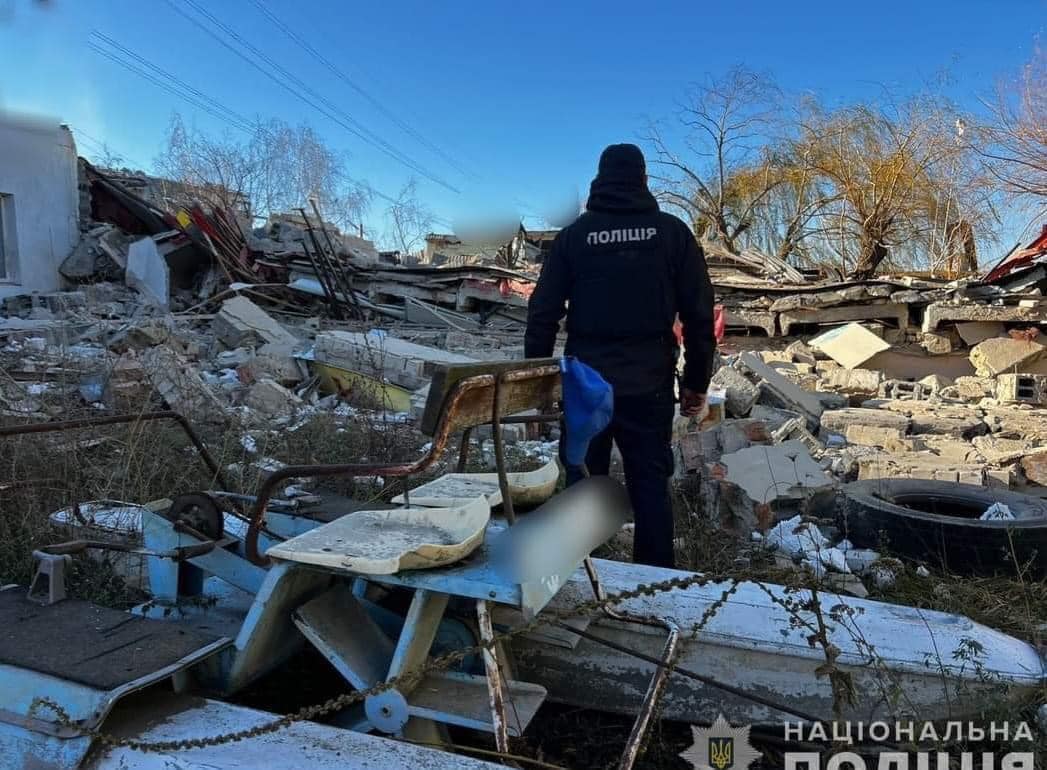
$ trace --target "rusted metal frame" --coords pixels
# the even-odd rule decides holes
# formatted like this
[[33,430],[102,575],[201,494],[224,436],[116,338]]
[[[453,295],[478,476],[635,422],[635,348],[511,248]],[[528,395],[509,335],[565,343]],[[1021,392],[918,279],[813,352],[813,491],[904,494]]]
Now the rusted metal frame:
[[464,473],[466,469],[470,443],[473,427],[467,427],[463,430],[460,442],[457,470],[458,473]]
[[[677,656],[680,631],[678,624],[672,618],[641,616],[612,609],[605,603],[601,609],[606,616],[617,621],[665,628],[668,633],[661,660],[655,664],[658,666],[650,682],[639,712],[635,721],[617,770],[631,770],[641,749],[650,721],[662,692],[669,672],[669,668]],[[601,584],[598,572],[592,558],[587,556],[583,563],[596,599],[602,601],[607,598]],[[583,475],[588,476],[588,469],[583,467]]]
[[494,385],[494,377],[490,375],[482,375],[464,379],[455,384],[445,403],[437,429],[434,434],[429,451],[419,459],[405,463],[390,463],[314,465],[285,466],[270,474],[260,488],[250,516],[250,524],[245,540],[246,555],[251,562],[260,566],[267,566],[270,560],[258,552],[258,537],[267,503],[276,487],[287,479],[299,477],[310,478],[332,476],[345,476],[349,477],[366,476],[403,477],[426,470],[442,453],[450,437],[451,417],[464,397],[469,391]]
[[491,425],[496,467],[502,502],[502,511],[509,525],[515,524],[516,518],[505,465],[504,442],[501,426],[501,419],[503,408],[503,394],[504,372],[496,377],[494,388]]
[[10,436],[52,432],[61,432],[80,428],[161,420],[173,420],[178,423],[195,448],[214,478],[222,489],[228,491],[230,487],[220,467],[201,439],[184,416],[174,411],[165,410],[131,415],[116,415],[93,417],[60,422],[31,423],[22,425],[0,426],[0,438]]
[[315,250],[315,266],[321,268],[317,278],[326,279],[331,292],[331,297],[334,302],[334,310],[336,319],[342,319],[341,302],[336,295],[337,287],[335,278],[332,274],[330,265],[312,227],[304,208],[298,208],[306,224],[307,232]]
[[487,600],[478,600],[477,605],[478,628],[483,646],[482,653],[487,681],[494,733],[497,750],[503,753],[509,753],[509,742],[507,712],[507,695],[505,685],[499,665],[497,650],[492,621]]
[[343,292],[347,292],[356,312],[359,317],[363,319],[363,313],[355,292],[352,287],[351,279],[346,271],[344,262],[338,261],[336,251],[328,233],[315,199],[310,199],[311,206],[318,220],[320,230],[330,250],[332,266],[337,272],[336,280],[340,278],[344,286]]
[[[501,418],[501,424],[533,424],[555,422],[559,422],[562,416],[558,414],[542,414],[538,415],[530,415],[506,416]],[[473,427],[469,427],[464,430],[462,435],[456,472],[465,472],[469,450],[469,442],[471,438]]]
[[90,540],[76,540],[39,547],[37,551],[51,555],[69,555],[81,553],[90,549],[113,551],[182,561],[209,553],[217,547],[218,543],[197,533],[205,541],[197,544],[171,549],[167,551],[158,551],[117,542]]
[[618,766],[618,770],[631,770],[639,754],[659,700],[662,694],[670,672],[670,667],[675,661],[679,653],[680,627],[672,620],[667,618],[662,621],[668,630],[668,635],[658,667],[650,682],[639,712],[633,726]]
[[[482,374],[459,380],[450,391],[441,409],[439,422],[433,436],[429,451],[421,458],[407,463],[310,465],[286,466],[269,475],[259,490],[254,507],[249,517],[250,524],[245,540],[246,557],[256,565],[267,566],[270,560],[258,551],[258,538],[266,506],[277,485],[291,478],[300,477],[310,478],[332,476],[356,477],[361,476],[402,477],[424,471],[442,454],[449,440],[454,415],[464,397],[469,391],[496,386],[497,380],[492,374]],[[518,381],[550,376],[559,372],[557,366],[544,366],[502,373],[503,381]]]
[[330,287],[326,275],[313,255],[304,239],[303,238],[300,242],[309,261],[317,277],[319,283],[324,294],[325,300],[332,315],[336,319],[340,319],[341,316],[337,298],[332,289]]

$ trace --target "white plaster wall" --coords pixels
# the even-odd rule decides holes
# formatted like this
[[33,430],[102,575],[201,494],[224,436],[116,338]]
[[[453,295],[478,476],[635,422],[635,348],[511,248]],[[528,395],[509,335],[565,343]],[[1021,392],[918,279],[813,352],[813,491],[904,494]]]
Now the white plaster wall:
[[54,123],[0,114],[0,193],[13,195],[16,246],[14,255],[7,254],[8,278],[0,278],[0,298],[23,293],[54,291],[60,288],[59,266],[77,244],[79,238],[78,221],[77,158],[74,140],[69,130]]

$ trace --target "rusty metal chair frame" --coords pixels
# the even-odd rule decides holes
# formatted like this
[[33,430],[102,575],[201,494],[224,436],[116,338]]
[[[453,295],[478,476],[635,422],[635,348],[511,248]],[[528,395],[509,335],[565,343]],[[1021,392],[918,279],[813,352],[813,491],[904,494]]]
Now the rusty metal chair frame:
[[[542,365],[527,368],[509,370],[494,374],[482,374],[466,377],[455,383],[444,400],[429,449],[423,456],[413,461],[394,463],[291,465],[281,468],[270,475],[261,486],[249,517],[250,523],[245,540],[245,554],[252,563],[266,567],[270,560],[259,551],[258,543],[267,505],[278,485],[292,478],[344,477],[377,476],[385,478],[405,478],[428,469],[444,452],[453,434],[483,424],[492,423],[497,470],[503,499],[503,511],[510,524],[516,520],[510,495],[500,425],[509,422],[546,422],[559,417],[554,415],[542,415],[508,418],[504,416],[506,385],[560,375],[557,365]],[[492,390],[493,395],[491,412],[482,418],[467,415],[470,409],[475,413],[478,403],[486,400],[486,392]],[[405,492],[405,503],[409,505],[409,492]],[[462,439],[467,442],[467,433]]]

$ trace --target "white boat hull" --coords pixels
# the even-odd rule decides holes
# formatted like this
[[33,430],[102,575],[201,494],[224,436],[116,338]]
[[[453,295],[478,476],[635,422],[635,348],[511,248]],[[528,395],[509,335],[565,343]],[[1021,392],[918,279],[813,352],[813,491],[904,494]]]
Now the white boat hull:
[[[990,698],[1016,696],[1041,686],[1045,678],[1044,660],[1032,645],[959,616],[821,592],[819,600],[831,631],[828,638],[840,651],[836,664],[852,678],[856,702],[843,705],[841,718],[869,720],[909,717],[922,720],[969,717],[982,709]],[[709,605],[721,597],[726,583],[666,592],[621,603],[620,608],[634,614],[674,618],[683,630],[679,666],[821,719],[834,718],[832,687],[828,678],[815,673],[826,661],[822,648],[807,644],[811,629],[796,626],[792,615],[755,583],[744,583],[693,639],[690,634]],[[518,636],[513,645],[519,678],[546,686],[550,699],[576,706],[622,713],[636,713],[655,666],[581,637],[575,646],[551,644],[547,636]],[[799,720],[795,714],[768,707],[680,675],[673,675],[661,704],[663,718],[693,722],[712,722],[720,712],[733,722],[776,724]],[[586,631],[658,659],[666,636],[659,628],[598,617]],[[595,559],[605,590],[610,594],[689,573]],[[550,610],[565,609],[593,597],[585,572],[578,571],[550,604]],[[776,598],[795,601],[809,595],[806,591],[787,595],[783,586],[764,584]],[[836,612],[837,620],[829,618],[831,607],[847,608]],[[802,618],[814,623],[814,614],[807,612]]]

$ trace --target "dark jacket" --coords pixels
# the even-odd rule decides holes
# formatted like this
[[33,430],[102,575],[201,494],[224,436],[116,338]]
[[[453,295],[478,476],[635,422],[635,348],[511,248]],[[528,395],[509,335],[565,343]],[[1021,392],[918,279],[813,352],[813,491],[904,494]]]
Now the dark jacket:
[[715,342],[713,327],[713,292],[703,254],[688,226],[676,217],[661,211],[645,185],[598,178],[593,182],[586,212],[559,233],[542,267],[540,278],[529,302],[524,354],[529,358],[551,357],[560,321],[566,313],[567,353],[598,370],[620,395],[637,395],[657,392],[670,387],[679,351],[672,328],[677,314],[682,322],[686,350],[682,386],[704,394],[710,381]]

